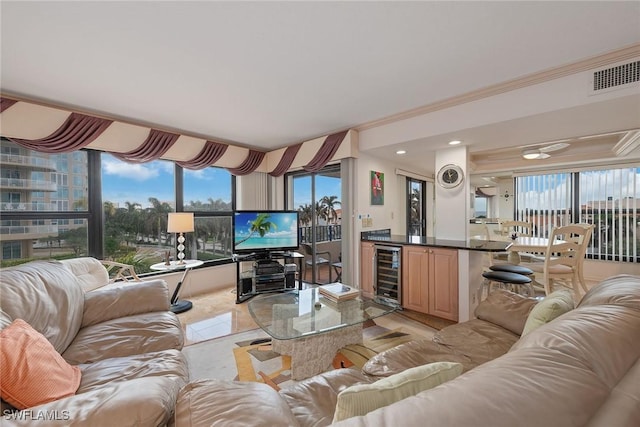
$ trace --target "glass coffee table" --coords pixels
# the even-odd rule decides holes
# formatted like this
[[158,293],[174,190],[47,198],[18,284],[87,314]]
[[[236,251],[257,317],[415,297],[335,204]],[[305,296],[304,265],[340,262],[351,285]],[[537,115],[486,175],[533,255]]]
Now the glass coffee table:
[[257,324],[272,337],[272,350],[281,354],[291,356],[292,379],[297,380],[303,379],[325,371],[329,368],[337,351],[346,345],[362,343],[363,322],[396,311],[397,307],[382,305],[361,296],[337,303],[327,299],[318,292],[317,287],[284,293],[258,295],[248,303],[249,312]]

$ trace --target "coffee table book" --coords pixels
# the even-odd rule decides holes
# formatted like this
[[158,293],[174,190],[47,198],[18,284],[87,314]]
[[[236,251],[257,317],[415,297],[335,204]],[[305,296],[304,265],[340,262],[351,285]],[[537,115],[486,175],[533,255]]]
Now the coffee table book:
[[355,298],[361,294],[359,290],[350,286],[345,285],[341,283],[330,283],[332,284],[322,285],[318,288],[320,294],[330,300],[338,302]]

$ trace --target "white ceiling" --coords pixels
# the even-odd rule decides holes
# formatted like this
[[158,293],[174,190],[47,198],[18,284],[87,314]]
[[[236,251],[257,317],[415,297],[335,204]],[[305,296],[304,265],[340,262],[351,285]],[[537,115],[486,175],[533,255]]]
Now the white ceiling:
[[[640,2],[482,2],[212,2],[17,2],[1,1],[1,92],[54,104],[246,146],[273,149],[332,133],[544,70],[565,65],[640,42]],[[518,120],[458,132],[476,143],[472,151],[493,150],[505,145],[530,144],[551,140],[553,135],[530,131],[533,124],[539,128],[543,116],[530,120]],[[612,104],[595,112],[598,121],[615,120],[617,105]],[[632,111],[640,106],[637,99],[626,100]],[[383,148],[370,151],[372,155],[388,156]],[[513,134],[529,136],[513,143]],[[425,141],[413,141],[417,148],[426,146]],[[567,114],[591,114],[585,109]]]

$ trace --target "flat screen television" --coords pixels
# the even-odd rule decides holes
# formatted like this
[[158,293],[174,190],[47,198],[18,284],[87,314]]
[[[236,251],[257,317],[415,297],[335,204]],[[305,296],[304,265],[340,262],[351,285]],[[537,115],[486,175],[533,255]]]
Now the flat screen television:
[[233,229],[234,233],[233,248],[233,253],[259,253],[297,250],[299,246],[299,220],[298,211],[279,211],[257,210],[247,211],[236,211],[233,218]]

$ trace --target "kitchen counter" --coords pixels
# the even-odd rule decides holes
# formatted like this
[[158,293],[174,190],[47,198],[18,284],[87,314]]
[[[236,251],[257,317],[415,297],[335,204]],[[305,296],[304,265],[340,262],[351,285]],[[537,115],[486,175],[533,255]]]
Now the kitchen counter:
[[433,247],[478,251],[493,252],[505,252],[513,242],[503,241],[497,241],[476,239],[460,240],[454,240],[440,239],[432,237],[418,236],[413,236],[409,238],[403,235],[368,235],[362,232],[361,237],[361,241],[368,241],[385,244],[394,245],[409,245]]

